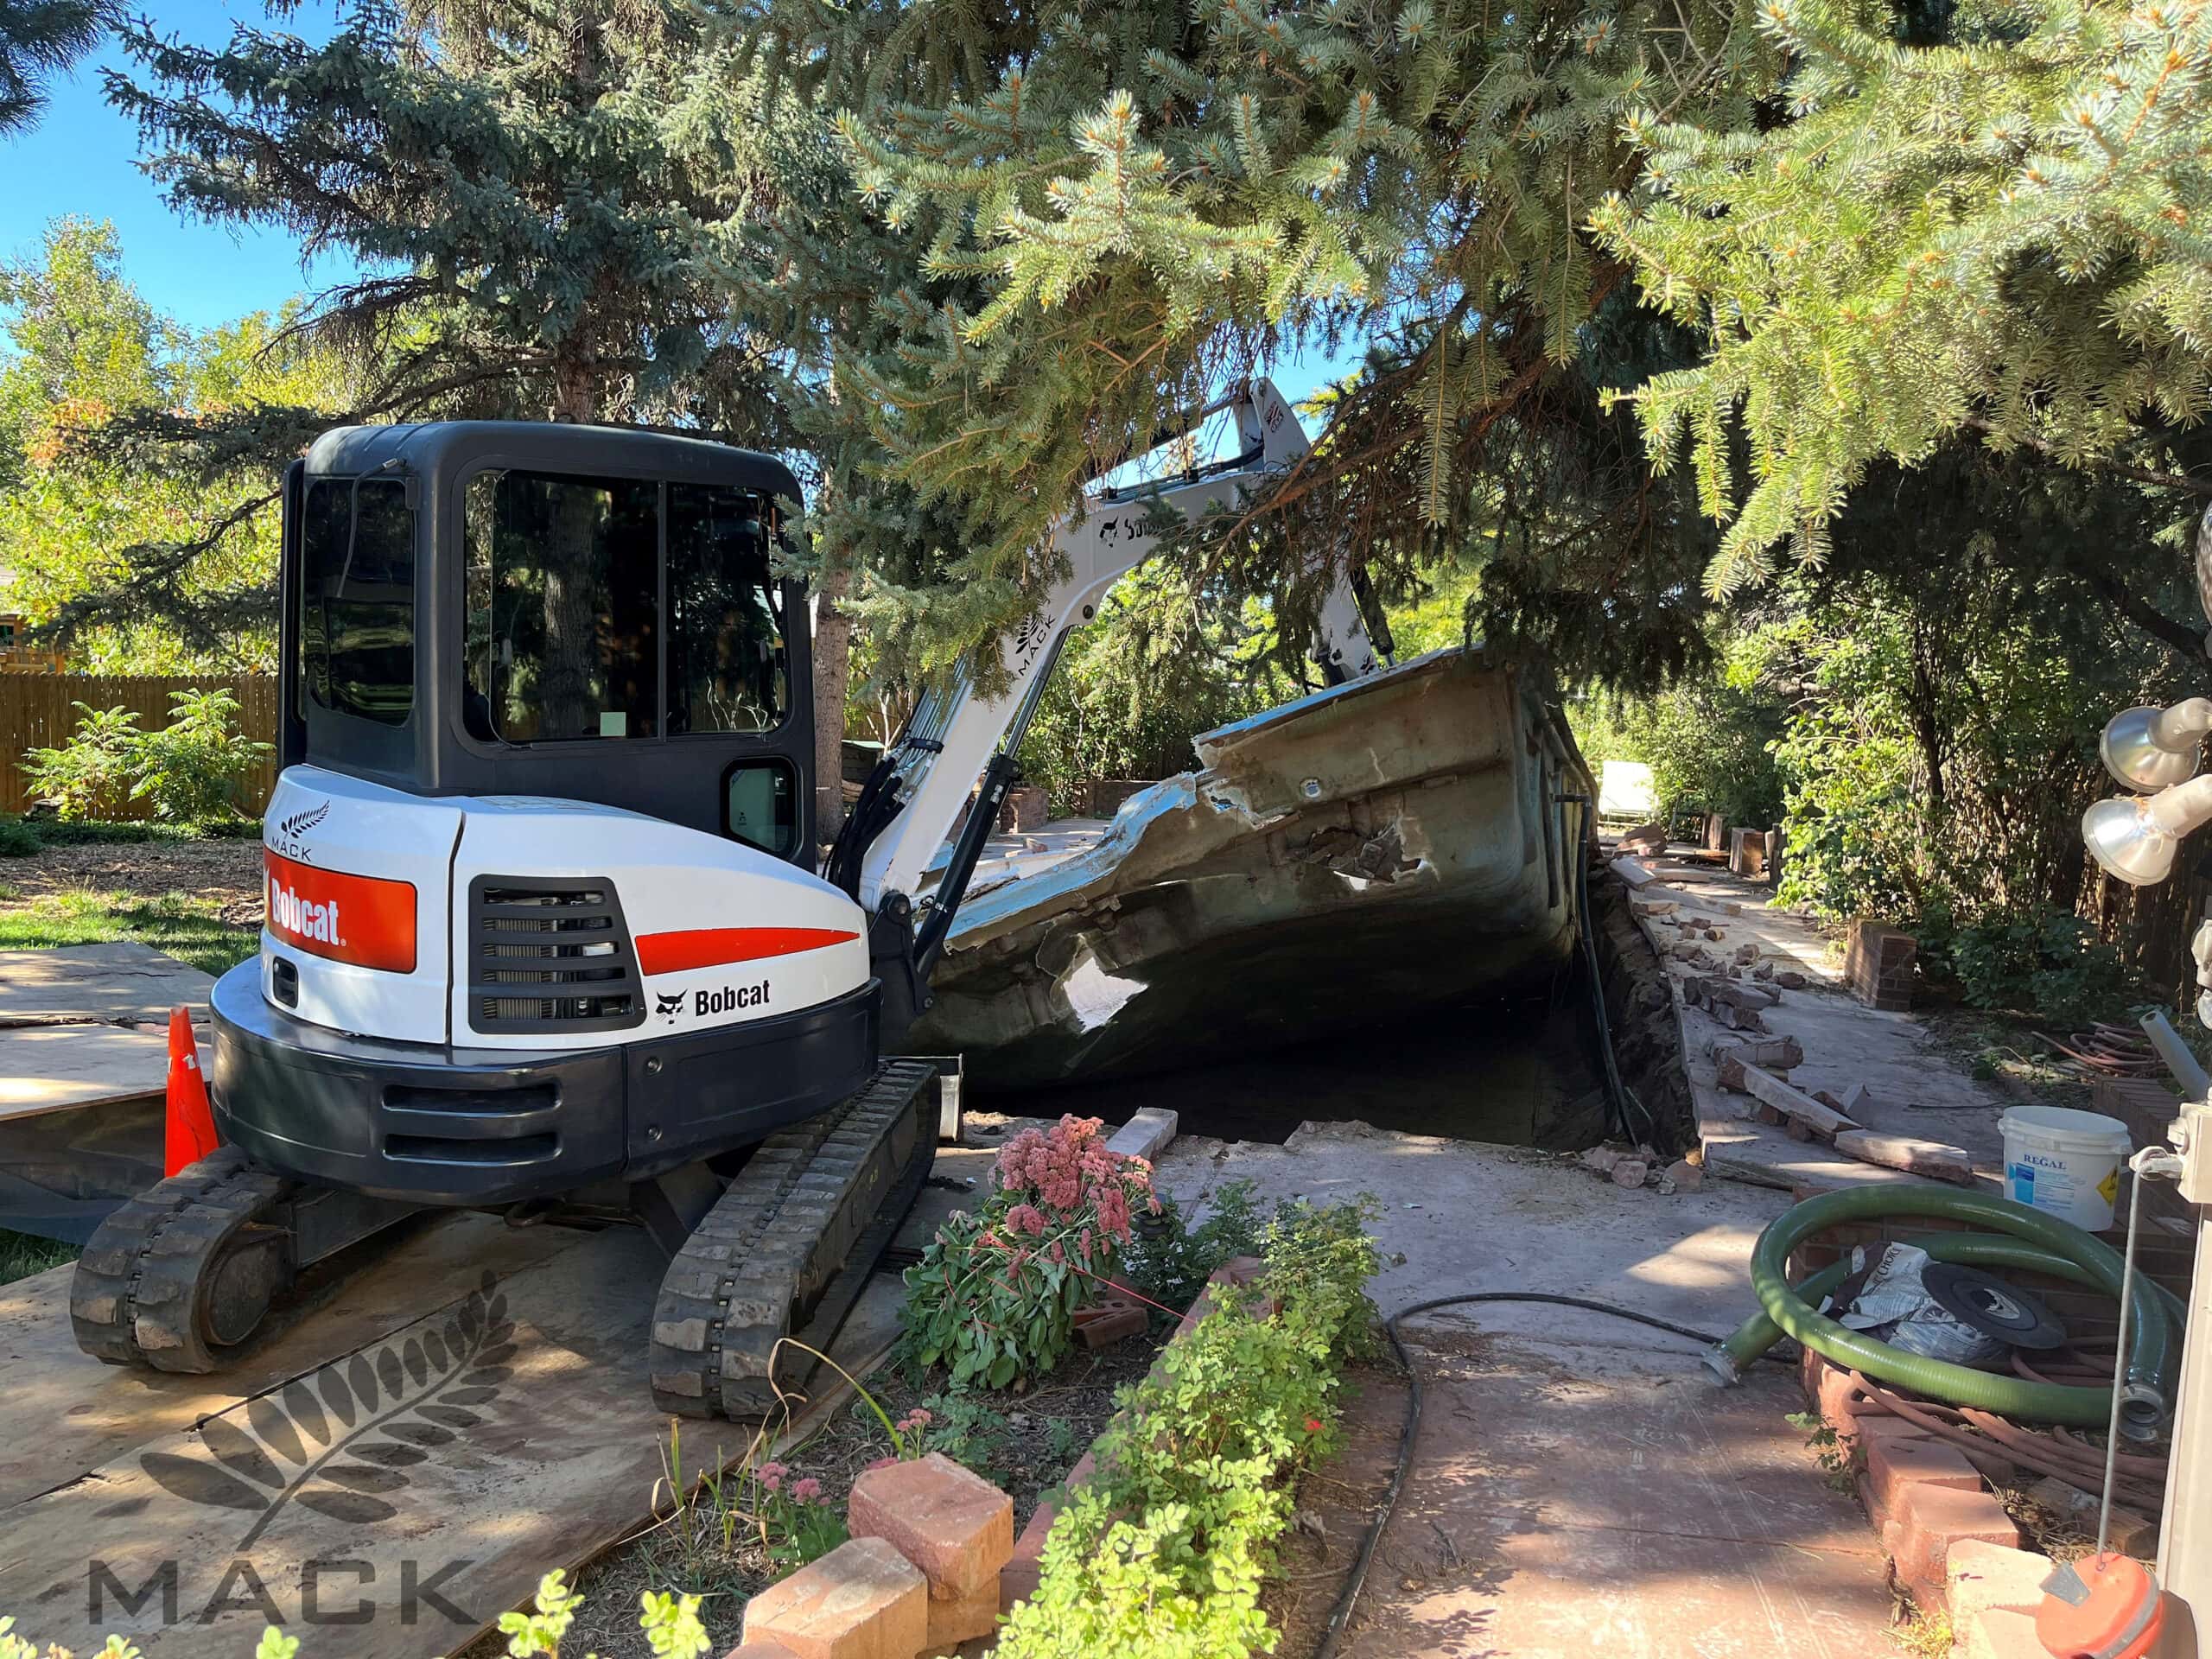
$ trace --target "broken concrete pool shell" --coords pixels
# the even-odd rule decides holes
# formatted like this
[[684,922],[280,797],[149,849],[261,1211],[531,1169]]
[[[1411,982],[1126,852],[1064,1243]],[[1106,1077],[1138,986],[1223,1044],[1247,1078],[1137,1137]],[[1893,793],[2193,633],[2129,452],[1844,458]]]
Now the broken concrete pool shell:
[[1096,842],[1055,858],[1014,858],[976,878],[932,981],[937,1001],[908,1043],[913,1052],[963,1052],[970,1073],[995,1086],[1029,1086],[1188,1064],[1195,1056],[1310,1039],[1331,1030],[1451,1003],[1489,988],[1540,981],[1568,958],[1577,927],[1574,874],[1586,819],[1594,782],[1541,679],[1477,646],[1444,650],[1196,737],[1202,767],[1132,795]]

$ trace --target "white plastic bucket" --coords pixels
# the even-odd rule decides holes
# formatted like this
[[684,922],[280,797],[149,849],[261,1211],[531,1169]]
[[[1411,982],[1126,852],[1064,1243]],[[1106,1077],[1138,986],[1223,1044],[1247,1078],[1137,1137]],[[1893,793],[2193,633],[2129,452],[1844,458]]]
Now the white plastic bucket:
[[2006,1195],[2015,1201],[2058,1217],[2093,1233],[2113,1225],[2120,1164],[2133,1150],[2129,1131],[2120,1121],[2103,1115],[2052,1107],[2025,1105],[2008,1109],[1999,1120],[2004,1142]]

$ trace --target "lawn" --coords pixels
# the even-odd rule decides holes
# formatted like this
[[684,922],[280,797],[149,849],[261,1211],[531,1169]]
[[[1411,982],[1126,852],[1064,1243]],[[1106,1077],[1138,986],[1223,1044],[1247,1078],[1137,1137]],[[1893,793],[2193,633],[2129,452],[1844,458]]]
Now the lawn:
[[232,925],[220,919],[214,902],[175,892],[154,899],[120,892],[101,892],[86,889],[52,893],[0,906],[0,949],[39,948],[130,940],[143,943],[216,976],[257,952],[258,929]]
[[0,1286],[12,1282],[75,1259],[79,1252],[78,1247],[0,1229]]

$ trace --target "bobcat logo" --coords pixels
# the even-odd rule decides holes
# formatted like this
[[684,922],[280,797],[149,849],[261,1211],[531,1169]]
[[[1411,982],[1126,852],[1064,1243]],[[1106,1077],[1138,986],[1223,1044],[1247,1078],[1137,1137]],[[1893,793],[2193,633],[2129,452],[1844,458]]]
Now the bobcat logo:
[[675,1023],[685,1001],[685,995],[680,992],[674,994],[656,994],[656,1011],[670,1026]]

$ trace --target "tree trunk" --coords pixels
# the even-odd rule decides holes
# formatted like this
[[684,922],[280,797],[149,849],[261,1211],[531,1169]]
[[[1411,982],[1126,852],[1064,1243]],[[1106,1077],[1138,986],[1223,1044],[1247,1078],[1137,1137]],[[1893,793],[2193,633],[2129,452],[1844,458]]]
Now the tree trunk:
[[818,595],[813,643],[812,675],[815,728],[815,810],[817,842],[833,841],[843,821],[842,751],[850,664],[850,640],[854,620],[840,606],[849,589],[850,570],[840,562],[825,569]]

